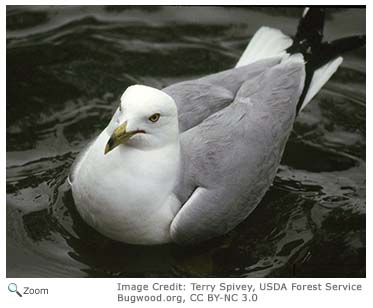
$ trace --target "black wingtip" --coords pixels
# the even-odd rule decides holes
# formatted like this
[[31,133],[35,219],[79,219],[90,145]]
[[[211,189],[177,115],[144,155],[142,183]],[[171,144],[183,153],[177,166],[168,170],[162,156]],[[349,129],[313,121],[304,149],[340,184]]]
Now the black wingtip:
[[314,53],[316,49],[320,48],[323,37],[323,32],[325,20],[325,9],[318,7],[306,7],[299,22],[293,45],[288,49],[288,52],[293,53],[300,52],[305,55]]
[[323,32],[325,20],[325,9],[321,7],[311,7],[305,9],[299,23],[293,45],[286,50],[291,54],[298,53],[302,53],[306,64],[306,75],[305,84],[297,108],[298,113],[311,83],[314,72],[319,68],[344,53],[361,47],[366,44],[366,36],[362,35],[352,36],[343,38],[330,42],[323,42]]
[[318,62],[318,67],[323,65],[330,61],[330,60],[339,56],[346,52],[348,52],[357,49],[366,45],[366,35],[357,35],[355,36],[351,36],[335,40],[331,42],[327,42],[323,43],[320,49],[319,59]]
[[344,53],[361,47],[365,46],[366,42],[366,36],[364,35],[357,35],[355,36],[350,36],[335,40],[328,44],[336,52]]

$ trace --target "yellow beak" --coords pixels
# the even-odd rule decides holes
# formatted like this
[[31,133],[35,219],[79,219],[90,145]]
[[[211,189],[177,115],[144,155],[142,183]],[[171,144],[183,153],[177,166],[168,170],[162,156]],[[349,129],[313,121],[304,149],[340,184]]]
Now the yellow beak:
[[133,131],[127,132],[126,129],[127,125],[127,121],[126,121],[114,130],[112,134],[105,147],[104,155],[111,151],[116,147],[121,144],[125,143],[127,141],[134,135],[138,133],[144,133],[144,131],[140,130]]

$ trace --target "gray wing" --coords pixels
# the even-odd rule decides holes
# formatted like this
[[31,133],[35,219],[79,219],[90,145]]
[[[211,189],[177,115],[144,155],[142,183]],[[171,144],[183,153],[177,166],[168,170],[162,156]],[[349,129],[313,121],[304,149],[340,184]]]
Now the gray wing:
[[272,67],[280,62],[280,58],[273,58],[259,61],[239,68],[235,68],[214,74],[195,80],[177,83],[161,90],[173,97],[177,105],[179,117],[179,128],[181,132],[185,131],[199,124],[208,117],[214,113],[226,107],[232,103],[239,89],[243,83],[255,78],[269,68]]
[[224,109],[214,114],[197,126],[187,131],[181,135],[182,152],[182,166],[180,180],[175,193],[184,204],[171,223],[171,236],[177,243],[196,243],[226,233],[247,217],[260,201],[273,180],[294,121],[296,105],[298,101],[304,81],[304,65],[299,63],[281,63],[253,79],[246,82],[238,89],[234,102]]

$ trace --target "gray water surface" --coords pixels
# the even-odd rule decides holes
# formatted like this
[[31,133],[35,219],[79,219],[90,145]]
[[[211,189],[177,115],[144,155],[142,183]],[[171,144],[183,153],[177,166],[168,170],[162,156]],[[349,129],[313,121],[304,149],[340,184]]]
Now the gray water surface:
[[[29,7],[7,6],[7,172],[7,277],[365,277],[365,120],[365,47],[345,55],[343,65],[297,120],[274,183],[257,209],[240,225],[227,235],[195,247],[180,247],[172,244],[152,247],[136,246],[115,242],[99,234],[84,223],[77,213],[66,178],[77,153],[106,126],[118,104],[118,98],[129,85],[139,83],[161,88],[176,82],[206,75],[234,66],[250,38],[261,25],[279,28],[293,36],[302,8],[198,7],[69,7],[41,6]],[[365,32],[365,9],[332,9],[328,11],[325,33],[326,40]]]

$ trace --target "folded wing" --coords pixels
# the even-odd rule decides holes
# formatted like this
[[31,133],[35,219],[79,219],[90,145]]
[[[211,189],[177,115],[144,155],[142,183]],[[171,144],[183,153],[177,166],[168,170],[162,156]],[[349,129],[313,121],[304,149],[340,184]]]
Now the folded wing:
[[201,124],[190,129],[181,135],[183,165],[179,183],[176,193],[184,205],[176,216],[171,225],[171,235],[174,241],[181,243],[196,243],[226,233],[247,217],[255,208],[272,182],[278,166],[287,140],[292,128],[296,112],[296,106],[302,89],[304,78],[304,63],[298,59],[290,59],[270,68],[255,78],[244,82],[237,91],[233,103],[204,120]]
[[269,68],[273,67],[281,61],[281,58],[271,58],[252,63],[239,68],[235,68],[190,81],[181,82],[167,87],[162,90],[171,96],[175,101],[177,105],[179,117],[179,127],[181,133],[199,124],[208,117],[218,111],[223,109],[232,103],[236,95],[239,88],[246,82],[252,80],[257,77]]

